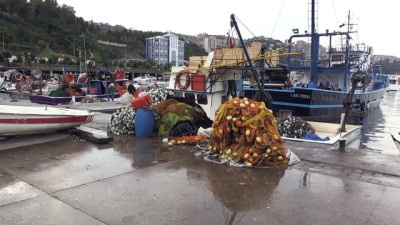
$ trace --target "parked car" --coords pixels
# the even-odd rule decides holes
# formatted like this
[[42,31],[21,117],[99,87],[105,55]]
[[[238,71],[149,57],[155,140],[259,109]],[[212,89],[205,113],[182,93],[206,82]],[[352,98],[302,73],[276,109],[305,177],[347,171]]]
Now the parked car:
[[3,92],[9,92],[16,91],[16,88],[15,83],[12,83],[8,81],[3,82],[0,86],[0,91]]

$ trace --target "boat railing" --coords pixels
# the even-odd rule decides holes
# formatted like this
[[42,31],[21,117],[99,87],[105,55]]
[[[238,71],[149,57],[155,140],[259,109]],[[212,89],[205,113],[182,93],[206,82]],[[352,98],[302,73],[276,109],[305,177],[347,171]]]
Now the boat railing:
[[[320,68],[360,68],[369,61],[364,57],[358,54],[354,54],[349,57],[348,62],[348,67],[344,66],[346,62],[345,57],[342,56],[338,59],[334,57],[331,56],[333,55],[321,55],[317,61],[317,67]],[[304,67],[310,67],[312,62],[312,60],[308,58],[295,57],[291,57],[293,58],[290,58],[289,67],[293,70],[299,70]]]
[[[371,48],[367,47],[365,43],[356,43],[354,44],[350,44],[349,47],[349,52],[357,52],[364,53],[369,51],[370,49]],[[341,52],[345,52],[346,50],[346,44],[340,44],[336,45],[333,45],[329,48],[327,48],[326,52],[331,53]]]

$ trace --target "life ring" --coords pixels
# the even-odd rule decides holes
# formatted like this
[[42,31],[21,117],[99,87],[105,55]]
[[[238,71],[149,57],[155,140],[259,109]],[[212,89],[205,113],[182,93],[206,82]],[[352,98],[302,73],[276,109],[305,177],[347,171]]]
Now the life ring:
[[[32,70],[31,73],[31,77],[32,75],[35,79],[39,79],[42,78],[42,71],[40,70]],[[48,79],[47,76],[46,78]],[[50,76],[49,77],[50,79]]]
[[[189,71],[185,71],[181,72],[176,75],[175,84],[179,89],[187,89],[189,87],[190,83],[190,75]],[[181,75],[186,75],[186,79],[184,85],[181,84],[180,79]]]
[[16,73],[14,76],[17,81],[21,81],[23,75],[20,73]]

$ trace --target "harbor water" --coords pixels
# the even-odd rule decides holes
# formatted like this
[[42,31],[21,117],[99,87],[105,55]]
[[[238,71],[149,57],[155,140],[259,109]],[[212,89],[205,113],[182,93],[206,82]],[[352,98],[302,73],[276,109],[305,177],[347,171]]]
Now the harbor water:
[[400,130],[400,91],[390,91],[385,94],[384,98],[381,103],[380,107],[373,110],[369,111],[365,114],[364,119],[360,122],[363,126],[361,145],[360,148],[362,149],[378,151],[384,152],[386,150],[391,147],[390,144],[394,144],[393,140],[391,137],[390,133],[399,132]]

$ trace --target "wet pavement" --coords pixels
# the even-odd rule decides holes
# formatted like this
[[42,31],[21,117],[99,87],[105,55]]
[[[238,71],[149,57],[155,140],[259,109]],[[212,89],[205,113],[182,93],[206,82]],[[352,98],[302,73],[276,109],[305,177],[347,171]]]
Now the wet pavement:
[[[107,144],[96,144],[71,136],[58,140],[21,146],[0,151],[0,224],[145,224],[200,224],[377,224],[400,224],[400,215],[397,211],[400,200],[400,180],[399,157],[381,154],[377,151],[353,150],[341,151],[325,151],[287,146],[303,160],[287,169],[250,169],[230,167],[208,162],[190,152],[190,146],[179,146],[167,147],[158,137],[140,138],[128,135],[114,137],[114,141]],[[85,126],[93,128],[104,129],[111,115],[98,110],[95,115],[95,121]]]

